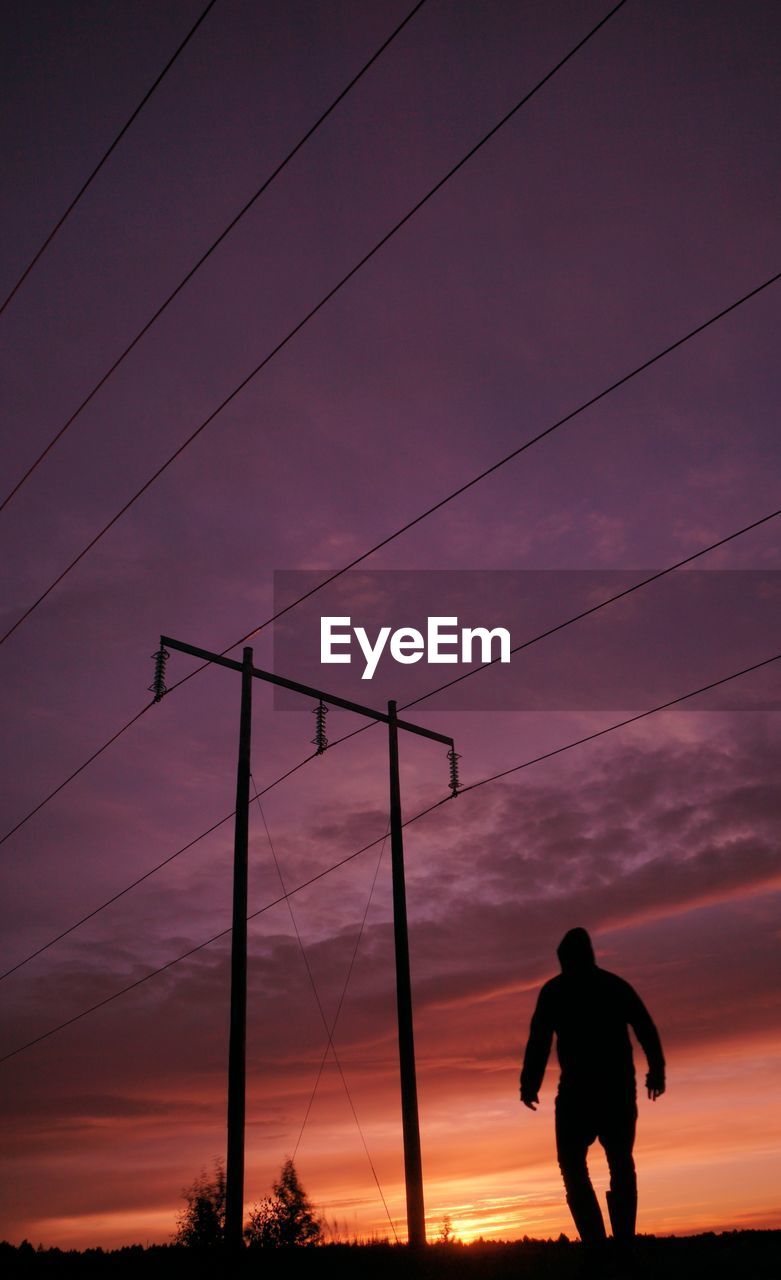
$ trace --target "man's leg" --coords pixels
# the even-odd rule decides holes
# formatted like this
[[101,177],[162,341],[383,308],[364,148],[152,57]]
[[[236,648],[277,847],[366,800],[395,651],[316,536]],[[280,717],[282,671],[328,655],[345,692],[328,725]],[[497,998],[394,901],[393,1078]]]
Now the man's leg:
[[568,1205],[580,1237],[584,1244],[588,1245],[597,1243],[605,1239],[605,1229],[600,1207],[589,1176],[587,1164],[587,1152],[590,1144],[596,1136],[596,1132],[590,1132],[588,1119],[583,1113],[583,1109],[559,1096],[556,1100],[556,1134],[557,1156],[565,1187]]
[[637,1186],[633,1150],[637,1114],[636,1107],[633,1103],[612,1114],[600,1127],[599,1139],[604,1147],[610,1173],[610,1189],[607,1196],[609,1214],[614,1238],[624,1243],[631,1243],[635,1235],[637,1204]]

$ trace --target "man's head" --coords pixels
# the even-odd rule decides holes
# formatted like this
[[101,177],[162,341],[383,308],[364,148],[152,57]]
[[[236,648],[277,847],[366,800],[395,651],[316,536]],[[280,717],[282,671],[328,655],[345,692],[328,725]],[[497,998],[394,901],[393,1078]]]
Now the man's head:
[[563,974],[575,975],[587,972],[595,967],[596,962],[593,947],[588,933],[583,927],[577,927],[567,931],[557,949],[557,953]]

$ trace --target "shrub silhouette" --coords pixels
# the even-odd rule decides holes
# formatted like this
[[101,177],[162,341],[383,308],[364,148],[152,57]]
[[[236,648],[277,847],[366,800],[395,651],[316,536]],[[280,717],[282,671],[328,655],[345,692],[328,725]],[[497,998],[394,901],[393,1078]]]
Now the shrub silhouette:
[[[289,1159],[283,1165],[278,1181],[274,1183],[273,1194],[254,1206],[243,1234],[249,1247],[277,1248],[291,1246],[309,1246],[322,1243],[322,1226],[299,1180],[293,1161]],[[200,1250],[221,1247],[225,1240],[226,1175],[223,1162],[216,1159],[211,1177],[205,1169],[183,1193],[185,1205],[177,1220],[175,1243]]]
[[213,1177],[204,1170],[183,1193],[186,1204],[177,1221],[176,1243],[199,1249],[219,1247],[224,1241],[226,1186],[225,1168],[220,1160],[215,1160]]
[[322,1242],[322,1226],[300,1182],[292,1160],[288,1159],[283,1165],[279,1179],[273,1186],[273,1196],[267,1197],[253,1208],[244,1234],[249,1247],[275,1248],[291,1246],[313,1246]]

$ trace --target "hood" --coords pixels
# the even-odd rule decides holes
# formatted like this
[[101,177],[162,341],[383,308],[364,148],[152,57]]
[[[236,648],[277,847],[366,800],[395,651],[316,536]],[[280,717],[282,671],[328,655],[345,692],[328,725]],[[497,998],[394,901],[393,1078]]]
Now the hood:
[[557,949],[557,953],[563,974],[576,975],[590,971],[596,967],[595,955],[590,937],[587,931],[580,926],[567,931]]

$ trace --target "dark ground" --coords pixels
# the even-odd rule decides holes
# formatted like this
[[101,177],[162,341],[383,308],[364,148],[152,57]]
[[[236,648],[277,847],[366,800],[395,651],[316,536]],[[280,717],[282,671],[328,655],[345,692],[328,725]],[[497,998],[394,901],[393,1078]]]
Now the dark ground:
[[177,1246],[132,1246],[109,1252],[91,1249],[80,1253],[0,1243],[0,1266],[6,1277],[75,1276],[88,1278],[185,1277],[189,1280],[229,1280],[230,1276],[318,1280],[376,1280],[526,1280],[568,1280],[585,1275],[610,1278],[638,1277],[644,1280],[695,1280],[699,1277],[729,1280],[776,1280],[781,1274],[781,1231],[746,1231],[683,1237],[643,1237],[637,1242],[636,1257],[631,1266],[622,1265],[611,1255],[584,1274],[582,1246],[561,1241],[432,1246],[416,1256],[403,1248],[384,1245],[332,1245],[311,1249],[249,1251],[233,1266],[212,1252],[199,1254]]

